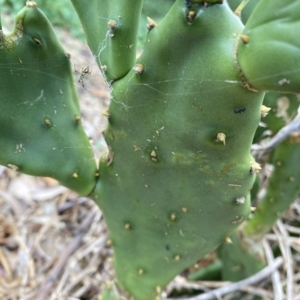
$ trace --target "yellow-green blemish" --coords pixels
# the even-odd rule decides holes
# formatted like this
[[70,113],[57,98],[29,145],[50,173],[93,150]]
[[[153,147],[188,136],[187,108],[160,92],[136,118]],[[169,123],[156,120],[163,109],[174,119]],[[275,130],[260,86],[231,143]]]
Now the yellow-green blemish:
[[141,148],[136,145],[133,145],[134,151],[141,151]]
[[226,177],[228,176],[230,171],[235,168],[237,164],[236,163],[232,163],[230,164],[224,165],[220,173],[220,174],[222,177]]
[[125,139],[127,135],[126,134],[124,131],[119,131],[121,132],[116,132],[115,135],[115,137],[121,139]]

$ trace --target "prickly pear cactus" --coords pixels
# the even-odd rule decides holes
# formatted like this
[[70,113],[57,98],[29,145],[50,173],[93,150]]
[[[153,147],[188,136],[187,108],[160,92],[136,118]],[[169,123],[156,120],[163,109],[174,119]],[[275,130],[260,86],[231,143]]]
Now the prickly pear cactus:
[[[240,18],[232,12],[227,3],[219,0],[199,1],[177,0],[160,25],[149,18],[148,33],[143,54],[136,60],[137,26],[142,5],[141,0],[116,0],[90,1],[72,0],[85,30],[88,43],[111,88],[111,102],[108,113],[109,125],[104,134],[110,152],[100,160],[99,177],[96,183],[97,172],[89,147],[88,141],[81,128],[77,99],[74,93],[69,61],[57,41],[47,20],[31,1],[18,16],[15,32],[8,36],[1,35],[1,63],[9,67],[3,71],[0,88],[4,91],[5,99],[0,117],[4,126],[0,133],[1,145],[5,145],[0,162],[30,174],[51,176],[84,195],[93,191],[92,196],[102,209],[109,228],[115,255],[115,265],[118,282],[135,300],[151,300],[158,297],[163,287],[176,275],[228,239],[229,234],[248,218],[250,211],[250,191],[259,167],[250,154],[250,147],[261,116],[261,105],[265,90],[299,91],[299,50],[300,44],[283,31],[278,53],[276,46],[278,22],[284,21],[289,9],[293,25],[287,23],[286,32],[294,25],[299,25],[299,1],[261,0],[244,28]],[[279,12],[276,16],[272,13],[275,3]],[[280,62],[278,55],[284,56],[284,62]]]
[[244,221],[250,213],[249,193],[255,178],[251,165],[254,161],[250,154],[251,141],[260,118],[260,108],[263,94],[250,91],[242,86],[239,70],[234,57],[236,41],[243,27],[239,19],[230,10],[226,3],[208,5],[196,4],[188,8],[183,1],[177,1],[163,21],[149,32],[144,51],[130,72],[123,78],[112,84],[112,99],[109,111],[109,126],[104,134],[111,152],[101,160],[100,167],[101,178],[93,196],[103,211],[110,230],[115,256],[115,266],[118,279],[124,288],[137,299],[153,299],[174,276],[224,241],[230,232]]
[[97,171],[89,141],[84,132],[80,120],[80,113],[77,95],[75,91],[71,68],[70,59],[61,46],[56,37],[49,22],[43,13],[30,1],[27,6],[19,12],[16,18],[15,28],[11,34],[5,35],[0,31],[0,56],[1,72],[0,77],[1,102],[0,118],[1,122],[0,133],[0,164],[31,175],[52,177],[58,180],[64,185],[84,195],[88,195],[95,186],[96,179],[95,175]]
[[[246,26],[241,36],[238,50],[239,62],[245,76],[252,87],[261,89],[299,92],[299,83],[297,83],[299,71],[299,48],[298,39],[291,30],[299,25],[299,2],[289,1],[282,3],[278,1],[250,1],[242,12],[242,18]],[[299,172],[298,168],[299,146],[299,139],[292,137],[287,139],[275,149],[270,157],[269,163],[274,165],[274,170],[269,180],[266,194],[259,202],[256,210],[252,217],[230,236],[233,243],[220,247],[219,252],[223,262],[222,273],[223,280],[236,281],[250,276],[261,269],[266,263],[262,243],[263,236],[270,230],[277,220],[289,207],[299,192]],[[297,96],[292,94],[282,94],[274,92],[266,93],[264,105],[271,108],[270,113],[262,120],[266,127],[260,127],[256,132],[255,139],[256,143],[264,131],[271,130],[274,135],[295,117],[299,103]],[[229,0],[231,7],[236,9],[237,5],[235,0]],[[276,5],[276,14],[271,13]],[[257,192],[257,187],[255,191],[250,191],[255,196]],[[286,34],[280,33],[280,30],[284,30]],[[268,55],[272,50],[272,56]]]
[[[300,190],[300,172],[299,165],[300,145],[299,134],[289,137],[275,148],[269,156],[268,164],[273,165],[273,172],[263,185],[268,187],[264,196],[257,204],[257,208],[249,220],[248,220],[230,236],[233,244],[223,245],[219,251],[221,257],[223,262],[222,273],[223,280],[237,281],[252,275],[260,270],[267,263],[264,254],[262,242],[263,237],[274,226],[276,222],[295,200]],[[272,92],[266,94],[264,100],[264,104],[271,109],[267,116],[262,121],[267,125],[266,129],[271,130],[274,136],[284,125],[289,123],[295,116],[300,103],[299,98],[293,94],[283,94]]]
[[300,84],[299,75],[300,55],[299,56],[300,43],[299,34],[295,29],[300,27],[300,20],[299,16],[300,6],[300,2],[292,0],[283,1],[279,0],[260,0],[247,21],[238,45],[238,62],[247,82],[251,88],[258,90],[288,92],[298,93]]
[[[261,237],[271,229],[277,220],[289,207],[293,203],[300,191],[300,170],[299,166],[300,144],[300,140],[299,133],[295,133],[283,141],[273,152],[269,162],[275,167],[269,179],[267,193],[261,200],[253,217],[247,223],[244,229],[246,234],[250,236],[257,236]],[[272,109],[264,121],[272,131],[274,135],[285,125],[293,119],[297,113],[300,102],[299,96],[291,94],[267,93],[263,102]]]

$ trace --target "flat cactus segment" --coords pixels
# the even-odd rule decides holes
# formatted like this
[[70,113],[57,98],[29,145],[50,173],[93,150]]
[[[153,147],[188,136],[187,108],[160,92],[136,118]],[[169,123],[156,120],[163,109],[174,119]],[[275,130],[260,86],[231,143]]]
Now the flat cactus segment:
[[78,118],[80,114],[79,105],[72,78],[72,71],[69,57],[63,50],[54,33],[49,22],[43,13],[34,6],[27,6],[17,15],[15,28],[13,32],[7,35],[1,34],[0,62],[1,66],[0,77],[1,102],[0,119],[1,124],[0,131],[0,164],[27,174],[38,176],[48,176],[56,179],[66,186],[83,195],[89,194],[94,187],[96,180],[94,175],[97,169],[91,150],[89,141],[85,134]]
[[223,264],[222,261],[217,258],[217,259],[208,265],[207,265],[203,267],[202,266],[196,271],[190,274],[189,273],[188,280],[197,281],[201,280],[202,281],[217,281],[221,279],[221,272]]
[[[297,133],[289,137],[283,142],[275,148],[270,163],[274,165],[274,170],[269,179],[267,193],[260,202],[254,215],[247,223],[244,229],[246,234],[252,236],[257,236],[261,237],[273,227],[276,221],[290,206],[295,200],[300,191],[300,170],[299,166],[300,148],[300,135]],[[268,124],[268,128],[272,130],[274,134],[284,125],[292,120],[296,113],[299,106],[299,99],[296,95],[290,94],[267,93],[264,102],[268,106],[272,108],[272,110],[264,121]]]
[[[299,135],[290,137],[275,148],[271,156],[269,163],[273,164],[274,170],[268,180],[268,187],[265,196],[258,203],[257,208],[254,212],[252,217],[248,220],[231,235],[233,241],[233,245],[224,245],[218,250],[223,262],[222,275],[223,280],[237,281],[250,276],[259,271],[267,262],[264,256],[264,252],[262,243],[262,239],[267,232],[271,230],[277,220],[290,206],[295,200],[300,191],[300,170],[299,166],[300,148],[300,140]],[[299,104],[299,100],[295,94],[284,94],[271,92],[266,94],[264,101],[264,105],[271,108],[268,115],[264,119],[268,130],[270,130],[275,134],[287,123],[291,121],[297,112]]]
[[233,232],[230,236],[232,243],[223,244],[218,251],[219,256],[222,262],[222,267],[221,272],[223,281],[230,281],[235,282],[247,278],[252,275],[260,271],[264,267],[266,266],[266,261],[261,243],[255,240],[247,239],[243,234],[243,225]]
[[272,161],[274,164],[275,169],[270,178],[267,193],[260,203],[254,216],[247,224],[245,228],[246,235],[258,235],[262,236],[270,230],[274,225],[276,221],[290,206],[294,202],[300,191],[300,170],[299,166],[300,146],[299,140],[297,143],[291,143],[290,140],[286,140],[276,148]]
[[75,8],[83,26],[89,47],[94,55],[98,64],[108,81],[119,79],[126,75],[133,66],[136,56],[136,50],[138,27],[143,0],[91,0],[87,1],[77,0],[71,0]]
[[103,292],[99,298],[99,300],[123,300],[124,298],[119,295],[117,290],[113,283],[108,283]]
[[248,20],[240,40],[237,49],[239,65],[245,77],[246,82],[253,88],[257,90],[269,91],[292,92],[296,93],[300,92],[300,41],[299,37],[300,25],[300,1],[290,0],[283,1],[279,0],[261,0],[258,4]]
[[[115,255],[115,265],[119,283],[136,299],[153,300],[173,277],[221,244],[230,233],[246,219],[250,212],[249,192],[256,176],[250,172],[252,159],[250,152],[251,143],[260,118],[260,107],[264,93],[255,93],[243,87],[234,56],[236,41],[244,26],[225,4],[199,5],[192,7],[194,18],[190,19],[190,10],[182,0],[177,0],[164,20],[149,32],[144,52],[126,77],[113,83],[109,123],[105,135],[111,154],[101,160],[100,165],[101,179],[96,188],[93,196],[103,211],[110,232]],[[226,142],[220,141],[220,132],[225,134]]]

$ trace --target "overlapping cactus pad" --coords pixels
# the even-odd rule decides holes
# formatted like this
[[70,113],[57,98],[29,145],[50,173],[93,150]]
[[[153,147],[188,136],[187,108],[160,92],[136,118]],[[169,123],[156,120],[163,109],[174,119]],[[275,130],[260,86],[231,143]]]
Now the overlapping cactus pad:
[[1,102],[0,119],[0,163],[18,171],[33,175],[54,177],[64,185],[84,195],[90,194],[95,184],[96,165],[90,147],[90,143],[83,130],[80,120],[80,113],[77,95],[75,91],[70,61],[67,53],[65,53],[57,39],[47,18],[35,5],[30,3],[19,13],[16,19],[15,29],[11,34],[5,35],[1,31],[0,42],[0,62],[1,66],[0,77]]
[[238,60],[247,81],[253,88],[260,90],[288,92],[300,93],[300,40],[299,36],[300,18],[300,1],[288,0],[284,1],[278,0],[260,0],[254,11],[247,22],[238,47]]

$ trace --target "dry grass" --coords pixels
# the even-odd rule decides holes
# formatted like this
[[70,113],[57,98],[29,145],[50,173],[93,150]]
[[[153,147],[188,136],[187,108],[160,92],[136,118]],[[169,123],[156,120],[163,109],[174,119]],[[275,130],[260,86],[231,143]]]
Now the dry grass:
[[[2,181],[7,189],[1,187],[0,202],[0,299],[92,299],[96,299],[102,284],[112,277],[112,269],[108,260],[111,255],[111,249],[106,245],[107,237],[107,230],[100,211],[96,205],[90,200],[85,198],[80,198],[75,194],[46,178],[42,179],[31,178],[25,175],[16,175],[9,170],[5,170],[2,174]],[[20,197],[12,192],[12,188],[26,196]]]

